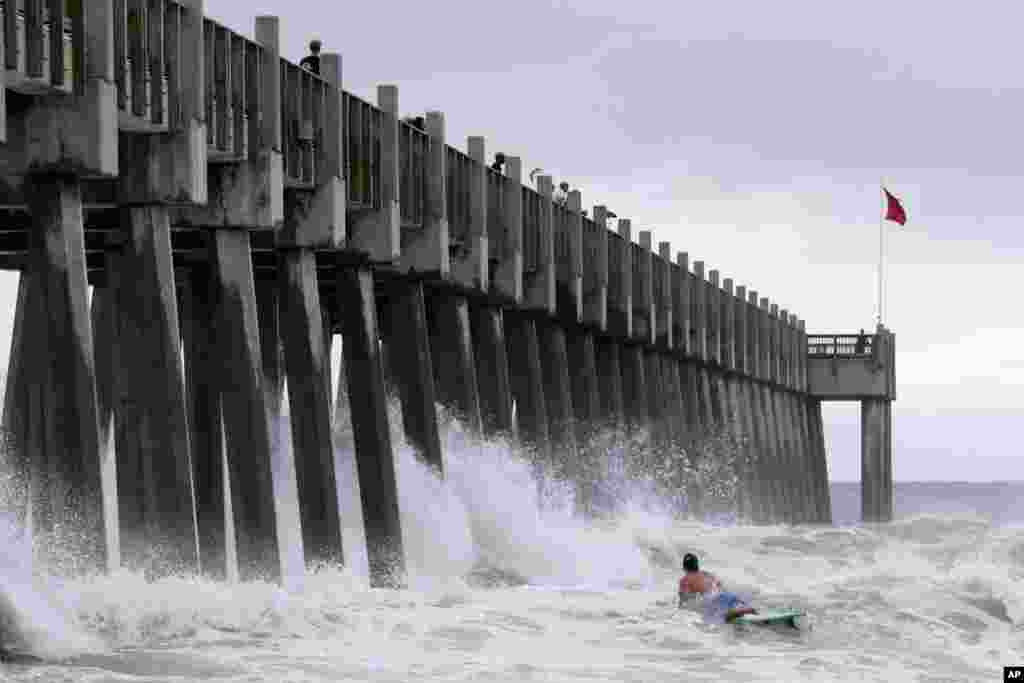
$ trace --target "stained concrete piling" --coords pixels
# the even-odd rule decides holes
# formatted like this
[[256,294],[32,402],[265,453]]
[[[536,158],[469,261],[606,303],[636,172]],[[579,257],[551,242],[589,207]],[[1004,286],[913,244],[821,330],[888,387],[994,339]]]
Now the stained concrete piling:
[[[421,128],[401,121],[397,86],[379,85],[375,105],[342,90],[342,57],[326,53],[316,75],[280,56],[278,19],[259,16],[253,41],[204,18],[202,0],[185,0],[173,13],[141,12],[149,41],[123,41],[113,23],[125,0],[96,0],[70,28],[75,59],[50,73],[29,73],[22,58],[9,63],[0,92],[17,91],[19,107],[0,108],[0,154],[8,181],[0,186],[0,268],[21,271],[3,414],[13,509],[22,519],[30,505],[35,526],[71,572],[88,572],[117,562],[155,577],[181,571],[226,576],[226,535],[236,536],[240,577],[279,579],[281,570],[272,458],[294,457],[302,540],[307,564],[344,563],[334,455],[338,419],[351,421],[373,586],[403,586],[405,569],[387,391],[399,398],[404,437],[441,475],[444,463],[437,402],[475,433],[519,439],[539,462],[558,463],[578,480],[579,514],[594,514],[591,476],[605,456],[590,443],[605,426],[650,434],[652,451],[685,474],[662,487],[684,488],[688,515],[711,513],[720,472],[736,472],[735,512],[754,523],[829,523],[830,516],[822,400],[862,401],[863,516],[869,521],[891,520],[894,336],[881,325],[873,335],[807,335],[803,321],[694,260],[661,241],[655,253],[652,230],[641,230],[634,244],[630,218],[609,230],[610,209],[599,205],[586,217],[578,189],[556,196],[552,177],[540,174],[535,190],[524,186],[519,156],[487,167],[483,137],[469,137],[465,155],[447,144],[444,114],[428,111]],[[100,456],[114,443],[119,534],[104,534]],[[42,35],[7,23],[0,36],[17,54],[42,55]],[[330,360],[333,333],[342,333],[344,378],[332,407]],[[158,89],[121,58],[168,74]],[[292,430],[279,430],[287,384]],[[225,523],[224,487],[231,490],[233,518]]]

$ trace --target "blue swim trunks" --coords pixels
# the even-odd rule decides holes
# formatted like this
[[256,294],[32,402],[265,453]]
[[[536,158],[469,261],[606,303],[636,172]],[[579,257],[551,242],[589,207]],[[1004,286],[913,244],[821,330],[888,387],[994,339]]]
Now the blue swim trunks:
[[705,618],[709,620],[720,622],[724,622],[728,611],[735,608],[746,607],[747,605],[737,594],[726,591],[722,591],[708,598],[705,604]]

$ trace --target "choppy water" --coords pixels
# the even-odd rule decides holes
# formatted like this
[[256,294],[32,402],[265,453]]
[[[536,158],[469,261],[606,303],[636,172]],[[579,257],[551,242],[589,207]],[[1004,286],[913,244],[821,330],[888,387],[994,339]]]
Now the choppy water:
[[[349,477],[340,475],[352,567],[301,578],[299,546],[288,547],[289,577],[284,587],[264,584],[218,584],[190,577],[151,583],[129,573],[69,582],[34,574],[23,540],[0,546],[0,619],[13,621],[44,664],[0,666],[0,680],[23,681],[544,681],[1001,681],[1002,666],[1024,663],[1024,532],[1021,515],[1009,513],[1023,487],[996,484],[983,491],[946,484],[896,486],[898,522],[883,527],[839,526],[835,528],[743,527],[677,522],[647,505],[631,504],[613,521],[585,524],[558,506],[539,514],[531,468],[514,460],[502,444],[476,445],[452,429],[447,434],[447,481],[440,483],[400,447],[399,477],[405,538],[411,566],[411,588],[400,591],[367,589],[359,515]],[[707,624],[698,611],[676,609],[674,595],[682,554],[692,550],[733,590],[748,594],[759,607],[802,607],[811,615],[805,631]],[[834,485],[836,522],[853,522],[858,514],[857,485]],[[285,528],[294,527],[294,480],[282,465],[278,493]],[[353,465],[342,453],[343,472]]]

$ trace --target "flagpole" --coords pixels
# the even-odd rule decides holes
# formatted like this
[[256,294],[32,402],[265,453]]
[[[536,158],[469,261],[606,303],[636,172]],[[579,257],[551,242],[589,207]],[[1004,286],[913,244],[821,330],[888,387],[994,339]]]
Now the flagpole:
[[[881,325],[883,321],[884,309],[884,231],[885,209],[883,208],[879,218],[879,254],[878,277],[878,324]],[[884,193],[885,184],[884,177],[881,180],[881,187],[883,190],[883,202],[885,198]]]

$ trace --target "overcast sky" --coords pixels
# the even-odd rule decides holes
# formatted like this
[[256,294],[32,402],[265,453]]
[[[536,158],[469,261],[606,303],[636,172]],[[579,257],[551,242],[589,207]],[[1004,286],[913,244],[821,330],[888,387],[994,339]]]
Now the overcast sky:
[[[1024,413],[1024,308],[1017,301],[1024,237],[1018,216],[1017,138],[1024,102],[1017,47],[1021,14],[1002,1],[962,4],[754,2],[698,3],[590,0],[573,2],[315,2],[311,0],[206,0],[206,14],[250,37],[257,13],[281,16],[282,53],[297,63],[312,36],[343,56],[343,88],[374,102],[377,84],[396,84],[403,115],[438,109],[446,114],[448,142],[464,150],[467,135],[485,135],[488,151],[521,155],[525,172],[537,166],[582,190],[584,207],[602,203],[656,236],[801,316],[811,332],[853,331],[874,326],[881,177],[901,199],[910,218],[905,228],[887,223],[887,325],[896,333],[898,398],[894,408],[894,472],[897,480],[1024,480],[1024,459],[1018,457]],[[860,479],[858,408],[846,403],[825,408],[832,480]],[[2,354],[7,352],[17,279],[0,279]]]

